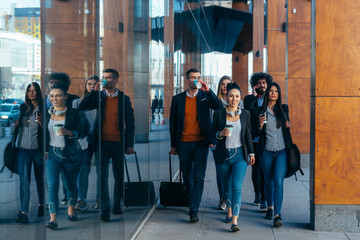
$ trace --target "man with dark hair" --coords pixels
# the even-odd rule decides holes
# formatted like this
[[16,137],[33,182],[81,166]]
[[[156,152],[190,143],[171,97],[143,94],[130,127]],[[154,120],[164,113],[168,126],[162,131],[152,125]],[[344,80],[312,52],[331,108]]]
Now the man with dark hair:
[[[262,106],[266,89],[269,84],[273,82],[273,79],[271,75],[263,72],[258,72],[251,75],[250,83],[253,89],[253,94],[245,96],[244,101],[244,109],[251,111],[257,107]],[[255,153],[255,163],[252,167],[252,178],[255,194],[254,206],[260,206],[261,211],[267,211],[267,205],[265,200],[264,185],[264,178],[262,170],[260,164],[259,155],[257,152],[257,146],[259,137],[253,138],[253,142]],[[252,114],[251,119],[252,123],[256,122],[254,118],[257,117]]]
[[[64,86],[64,90],[67,92],[71,83],[71,81],[68,75],[69,74],[67,74],[63,72],[55,72],[51,74],[49,78],[48,85],[49,90],[51,90],[55,83],[56,84],[60,83]],[[71,94],[68,94],[68,97],[66,103],[67,108],[72,108],[72,101],[79,98],[79,96]],[[49,109],[52,105],[49,99],[50,98],[46,98],[46,108]]]
[[[186,84],[189,86],[187,90],[174,96],[171,103],[170,116],[171,154],[175,155],[179,154],[180,166],[184,179],[184,183],[190,202],[190,222],[199,222],[197,214],[202,197],[208,153],[209,144],[215,144],[216,140],[211,135],[210,131],[211,127],[210,108],[215,110],[223,107],[222,103],[204,81],[201,80],[200,72],[196,69],[192,68],[186,72]],[[201,88],[196,87],[201,82]]]
[[113,174],[115,179],[114,194],[114,199],[113,214],[121,214],[121,201],[123,193],[124,159],[124,152],[127,154],[134,154],[134,143],[135,125],[134,112],[131,103],[130,98],[115,87],[118,82],[119,75],[117,71],[113,69],[105,69],[103,72],[103,77],[106,81],[101,92],[99,92],[100,88],[98,83],[93,91],[86,96],[79,105],[79,109],[84,110],[90,110],[100,108],[100,115],[97,121],[101,121],[101,127],[100,132],[94,132],[95,138],[100,137],[101,141],[100,166],[100,192],[101,214],[100,219],[103,221],[110,221],[110,199],[108,185],[109,166],[110,158],[112,159]]

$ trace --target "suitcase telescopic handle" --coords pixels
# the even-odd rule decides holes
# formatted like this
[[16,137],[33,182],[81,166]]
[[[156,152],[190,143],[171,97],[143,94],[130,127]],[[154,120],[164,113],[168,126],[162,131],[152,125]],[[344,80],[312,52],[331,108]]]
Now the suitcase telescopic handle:
[[[172,172],[171,157],[171,152],[169,152],[169,167],[170,179],[170,183],[172,183]],[[180,167],[180,171],[179,173],[180,177],[179,180],[180,178],[180,183],[182,183],[182,179],[181,172],[182,174],[181,168],[182,167]],[[180,165],[180,164],[179,162],[179,167]]]
[[[142,181],[140,173],[139,165],[136,151],[134,152],[136,165],[138,174],[139,182],[143,182]],[[125,155],[124,156],[124,160],[126,172],[128,182],[130,183],[130,179],[129,174],[127,163]]]

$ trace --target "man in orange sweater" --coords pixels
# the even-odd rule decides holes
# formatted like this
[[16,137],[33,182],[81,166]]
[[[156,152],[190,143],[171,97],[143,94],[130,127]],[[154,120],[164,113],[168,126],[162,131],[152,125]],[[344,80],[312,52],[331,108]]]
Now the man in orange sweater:
[[[180,162],[180,166],[184,179],[184,183],[190,203],[190,222],[199,222],[197,214],[202,197],[204,182],[208,154],[209,144],[216,144],[216,140],[210,134],[211,127],[210,108],[214,110],[224,107],[220,101],[213,92],[201,78],[200,72],[196,69],[192,68],[186,72],[186,84],[189,86],[187,90],[173,97],[171,105],[170,116],[171,154],[179,155]],[[195,86],[201,83],[200,86]]]
[[[101,214],[100,219],[103,221],[110,221],[110,199],[108,185],[109,167],[110,157],[112,161],[113,172],[115,181],[114,192],[114,199],[113,214],[121,214],[120,202],[123,195],[124,156],[124,149],[126,154],[134,154],[134,141],[135,125],[134,112],[129,97],[115,87],[119,78],[119,74],[116,70],[108,68],[103,71],[103,79],[105,79],[104,90],[99,93],[99,86],[100,82],[96,85],[95,89],[84,98],[80,104],[79,109],[84,110],[91,110],[99,107],[100,101],[100,113],[101,133],[98,132],[94,133],[95,137],[100,137],[101,141],[100,176],[100,190]],[[94,126],[98,126],[99,122],[98,118]]]

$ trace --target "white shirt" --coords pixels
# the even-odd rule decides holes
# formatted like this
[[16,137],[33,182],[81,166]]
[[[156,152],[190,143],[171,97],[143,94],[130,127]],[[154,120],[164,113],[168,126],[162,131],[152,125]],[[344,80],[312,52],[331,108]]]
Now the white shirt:
[[233,127],[232,131],[231,132],[231,136],[226,137],[226,141],[225,145],[227,149],[230,148],[237,148],[242,146],[241,139],[241,127],[240,118],[238,121],[234,122],[233,122],[226,120],[226,125],[232,125]]

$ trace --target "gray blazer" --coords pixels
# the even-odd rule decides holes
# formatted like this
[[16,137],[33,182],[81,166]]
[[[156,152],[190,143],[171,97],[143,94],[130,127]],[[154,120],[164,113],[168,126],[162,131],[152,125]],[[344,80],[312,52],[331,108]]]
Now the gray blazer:
[[[254,153],[252,138],[251,129],[250,116],[250,112],[246,110],[242,109],[240,116],[241,128],[241,134],[240,136],[244,155],[244,159],[248,162],[248,154]],[[224,129],[226,125],[226,112],[225,108],[214,111],[213,117],[213,123],[211,132],[214,138],[216,137],[216,133]],[[213,150],[214,159],[216,164],[221,164],[225,161],[226,155],[226,146],[225,148],[226,136],[222,140],[217,140],[218,142],[214,151]]]

